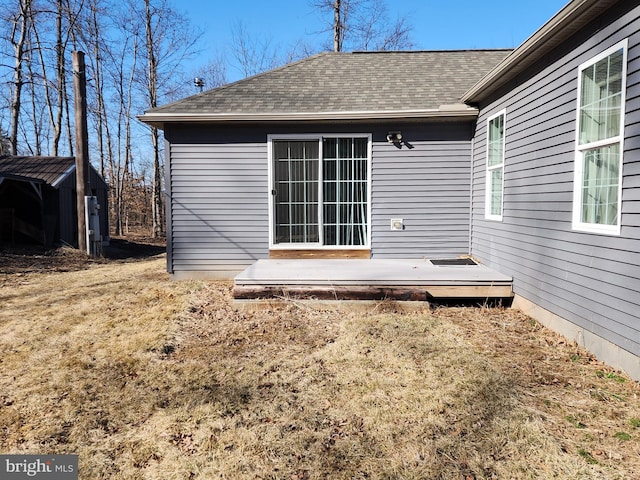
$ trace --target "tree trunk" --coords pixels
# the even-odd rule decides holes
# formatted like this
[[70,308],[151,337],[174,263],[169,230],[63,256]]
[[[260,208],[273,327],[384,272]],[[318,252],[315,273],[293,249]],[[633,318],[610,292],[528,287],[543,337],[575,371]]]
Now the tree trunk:
[[[10,114],[11,116],[9,138],[11,155],[17,155],[17,142],[21,104],[21,98],[23,83],[23,72],[24,50],[31,13],[31,0],[20,0],[20,12],[14,23],[11,34],[11,42],[14,48],[15,60],[13,86],[14,87],[10,107]],[[16,34],[20,35],[16,40]]]
[[[152,211],[153,237],[161,237],[164,233],[162,208],[163,210],[162,193],[162,170],[160,165],[159,136],[157,128],[151,127],[153,158],[153,174],[152,197]],[[145,0],[146,37],[148,61],[148,83],[149,105],[152,109],[157,106],[157,73],[158,66],[154,49],[154,42],[152,28],[152,15],[150,5],[150,0]]]
[[91,56],[89,57],[92,65],[93,82],[95,90],[96,102],[94,109],[91,112],[95,118],[96,137],[98,154],[100,161],[100,174],[106,180],[104,141],[104,125],[106,121],[102,114],[103,110],[102,105],[104,84],[102,72],[101,37],[101,25],[98,19],[98,7],[97,0],[91,0],[88,6],[91,14],[87,17],[85,30],[87,37],[87,46],[90,51]]
[[[37,156],[42,155],[42,145],[41,122],[37,101],[37,97],[34,82],[30,81],[26,87],[25,93],[31,100],[31,111],[33,127],[33,145],[28,145],[28,149],[32,154]],[[33,70],[33,63],[28,61],[26,66],[28,77],[33,80],[36,76]],[[26,49],[31,49],[28,45]]]
[[[105,78],[103,72],[104,60],[108,55],[104,50],[104,43],[102,39],[102,30],[98,15],[99,11],[99,7],[98,0],[92,0],[90,7],[91,15],[89,22],[90,40],[92,47],[93,74],[95,81],[96,108],[95,112],[97,133],[98,150],[100,158],[100,173],[103,178],[107,180],[107,172],[106,168],[112,160],[113,154],[108,117],[106,108],[104,90]],[[107,160],[105,163],[105,156]]]
[[342,51],[342,33],[341,10],[341,0],[334,0],[334,4],[333,7],[334,11],[333,40],[334,48],[334,52],[338,52]]
[[63,110],[63,105],[64,93],[66,88],[65,79],[65,61],[64,57],[65,49],[62,38],[62,23],[63,9],[62,0],[57,0],[56,25],[56,66],[57,86],[58,90],[57,95],[57,103],[56,118],[52,125],[54,133],[53,144],[53,155],[57,157],[59,149],[59,144],[62,130]]

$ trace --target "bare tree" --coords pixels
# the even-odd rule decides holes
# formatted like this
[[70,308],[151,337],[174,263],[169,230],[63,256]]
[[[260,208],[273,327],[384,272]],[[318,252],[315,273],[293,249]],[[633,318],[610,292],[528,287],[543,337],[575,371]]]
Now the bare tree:
[[22,150],[36,155],[45,154],[58,155],[66,124],[67,152],[73,155],[73,139],[69,117],[69,93],[67,63],[71,61],[68,49],[69,37],[75,33],[75,19],[82,8],[82,0],[76,0],[80,3],[72,5],[70,0],[18,0],[9,23],[11,33],[7,36],[11,47],[13,64],[10,86],[11,90],[9,108],[11,113],[10,132],[14,146],[13,151]]
[[[162,191],[162,176],[160,164],[159,137],[158,129],[152,125],[151,130],[153,162],[152,216],[153,228],[153,237],[160,237],[163,233],[163,205],[161,193]],[[158,61],[154,44],[153,16],[150,4],[150,0],[145,0],[145,20],[146,42],[148,70],[148,85],[149,106],[154,109],[158,104]]]
[[106,164],[105,160],[112,159],[113,153],[110,131],[110,125],[107,115],[107,109],[105,100],[106,88],[104,71],[106,62],[110,57],[110,44],[104,36],[103,29],[108,28],[107,17],[108,6],[104,4],[103,0],[89,0],[88,7],[88,14],[82,19],[83,23],[80,33],[82,40],[88,52],[87,60],[89,69],[92,73],[92,82],[90,83],[91,99],[88,103],[88,112],[94,123],[95,129],[96,148],[100,164],[100,173],[103,178],[107,178]]
[[[73,154],[73,118],[70,114],[70,50],[87,51],[87,88],[89,113],[95,132],[91,137],[91,151],[97,152],[100,172],[111,187],[111,205],[117,234],[123,234],[128,220],[127,212],[140,212],[139,202],[149,199],[148,213],[139,217],[152,223],[155,236],[164,233],[162,186],[163,174],[162,143],[157,129],[151,129],[150,141],[140,141],[148,127],[135,121],[134,114],[185,94],[187,85],[193,90],[192,77],[181,69],[200,37],[191,28],[188,21],[173,10],[169,0],[9,0],[0,15],[0,87],[0,121],[6,122],[7,129],[0,124],[0,152],[16,154],[20,151],[36,155]],[[226,82],[225,60],[219,57],[206,68],[207,86],[213,87]],[[134,198],[138,204],[134,207],[129,204]]]
[[27,41],[27,35],[31,20],[31,0],[19,0],[18,5],[18,11],[13,19],[10,41],[13,47],[15,64],[13,70],[12,95],[10,107],[11,115],[9,138],[11,147],[10,150],[11,154],[16,155],[18,150],[18,132],[22,98],[23,78],[23,72],[25,57],[25,45]]
[[[24,89],[24,93],[30,101],[31,109],[31,120],[33,127],[33,142],[25,142],[28,151],[33,155],[42,155],[42,145],[45,138],[43,121],[46,117],[44,106],[47,102],[42,102],[34,80],[38,76],[34,70],[35,64],[31,61],[26,61],[25,65],[27,77],[29,81],[25,82]],[[31,38],[27,39],[27,51],[32,52],[38,51],[31,43]]]
[[11,145],[10,143],[8,134],[4,131],[0,129],[0,155],[5,155],[10,154]]
[[406,16],[400,16],[393,23],[389,17],[388,9],[384,0],[311,0],[311,5],[322,12],[331,13],[333,18],[324,31],[331,31],[333,36],[333,48],[334,52],[357,50],[392,50],[407,49],[412,47],[411,34],[412,28]]
[[127,4],[128,10],[122,11],[116,21],[116,25],[123,34],[122,41],[115,44],[113,49],[109,49],[105,51],[111,87],[115,93],[118,100],[117,105],[117,114],[114,120],[115,147],[113,151],[109,151],[108,172],[113,223],[115,228],[115,235],[124,235],[124,220],[126,208],[125,201],[130,165],[132,159],[131,136],[131,117],[133,93],[140,58],[139,49],[142,42],[142,27],[139,16],[135,15],[134,1]]
[[[179,88],[180,82],[176,81],[176,77],[181,77],[179,70],[181,62],[191,54],[199,35],[190,29],[185,18],[172,9],[166,0],[144,0],[145,9],[142,15],[145,24],[146,66],[142,84],[147,98],[147,108],[153,108],[157,107],[162,97],[170,96],[175,89]],[[159,140],[160,136],[157,127],[150,127],[153,159],[152,206],[153,237],[164,235],[164,216],[162,192],[163,178],[163,172]]]
[[232,36],[232,45],[231,50],[242,74],[246,77],[252,76],[264,71],[277,67],[280,63],[278,56],[278,49],[272,44],[272,40],[268,37],[258,38],[250,34],[242,21],[238,20],[233,24],[231,32]]
[[333,0],[333,10],[334,14],[333,25],[333,51],[338,52],[342,51],[342,46],[344,38],[345,29],[344,28],[345,23],[343,21],[343,16],[346,20],[346,13],[343,8],[342,0]]
[[[55,39],[52,48],[47,44],[47,40],[42,38],[41,29],[47,29],[46,12],[32,12],[34,45],[32,53],[38,57],[40,70],[38,76],[43,92],[44,104],[53,133],[51,154],[57,157],[59,150],[59,144],[62,132],[63,112],[63,100],[65,96],[62,89],[66,86],[65,73],[65,48],[63,42],[63,8],[61,0],[56,0],[55,11]],[[39,139],[41,135],[36,116],[36,107],[34,103],[32,110],[34,135],[37,152],[41,150]],[[56,80],[55,87],[49,76],[49,59],[45,56],[49,50],[55,51],[55,74]],[[37,75],[33,71],[33,59],[29,64],[31,78],[35,79]],[[54,105],[53,96],[57,97]],[[35,90],[32,98],[35,99]]]

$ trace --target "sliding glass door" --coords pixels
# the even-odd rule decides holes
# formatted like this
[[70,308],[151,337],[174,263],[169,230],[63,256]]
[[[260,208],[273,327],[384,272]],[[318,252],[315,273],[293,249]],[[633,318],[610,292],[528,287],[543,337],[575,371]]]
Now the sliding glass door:
[[369,162],[370,140],[369,136],[327,136],[310,139],[273,139],[271,144],[272,158],[272,218],[273,244],[283,246],[312,247],[366,247],[369,242]]

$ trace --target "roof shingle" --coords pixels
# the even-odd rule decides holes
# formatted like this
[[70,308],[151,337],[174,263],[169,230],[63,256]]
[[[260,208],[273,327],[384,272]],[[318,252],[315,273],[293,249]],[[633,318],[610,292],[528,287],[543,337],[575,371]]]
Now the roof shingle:
[[385,52],[324,53],[230,84],[198,94],[176,102],[150,110],[145,114],[247,114],[335,112],[392,112],[437,109],[442,105],[459,104],[461,96],[511,51],[510,50],[466,50]]

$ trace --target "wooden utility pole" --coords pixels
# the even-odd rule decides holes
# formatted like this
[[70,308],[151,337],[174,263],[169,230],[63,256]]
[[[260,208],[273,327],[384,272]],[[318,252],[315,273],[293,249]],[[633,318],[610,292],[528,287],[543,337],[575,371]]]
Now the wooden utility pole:
[[75,158],[76,168],[77,212],[78,245],[80,250],[88,254],[88,247],[86,241],[85,198],[86,191],[90,189],[88,185],[89,162],[88,145],[87,111],[86,100],[86,75],[85,68],[84,53],[79,51],[74,51],[72,54],[72,65],[74,77],[75,107],[76,156]]

